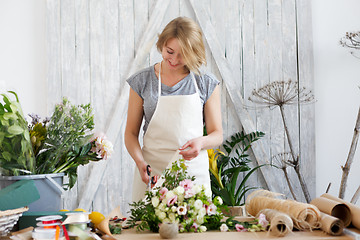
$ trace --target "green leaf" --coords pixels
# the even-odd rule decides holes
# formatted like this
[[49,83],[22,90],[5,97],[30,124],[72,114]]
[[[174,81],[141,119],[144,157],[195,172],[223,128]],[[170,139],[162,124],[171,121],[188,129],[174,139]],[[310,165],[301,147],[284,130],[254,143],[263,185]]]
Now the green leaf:
[[9,113],[4,113],[3,118],[5,120],[10,120],[11,119],[16,120],[17,118],[16,114],[11,112],[7,112]]
[[8,97],[8,96],[4,94],[0,94],[3,96],[3,101],[4,99],[5,104],[10,105],[11,103],[11,102]]
[[10,125],[8,120],[6,120],[2,118],[0,120],[1,121],[1,125],[4,126],[9,126]]
[[11,155],[12,157],[11,153],[5,151],[3,152],[2,153],[3,158],[7,161],[11,161]]
[[252,174],[254,172],[258,169],[268,164],[262,164],[264,165],[260,165],[255,167],[250,171],[246,174],[239,186],[238,191],[236,193],[235,198],[238,198],[241,193],[239,189],[245,188],[245,185],[248,179]]
[[15,97],[17,102],[19,102],[19,99],[17,94],[13,91],[8,91],[8,92],[13,94]]
[[0,103],[0,115],[4,114],[5,112],[5,111],[4,107],[2,103]]
[[232,200],[230,195],[227,189],[226,188],[222,189],[218,192],[220,192],[219,197],[220,195],[223,200],[225,205],[232,206],[233,204],[232,205]]
[[8,130],[9,133],[15,135],[19,135],[23,133],[24,131],[25,130],[21,127],[17,125],[13,125],[9,127]]

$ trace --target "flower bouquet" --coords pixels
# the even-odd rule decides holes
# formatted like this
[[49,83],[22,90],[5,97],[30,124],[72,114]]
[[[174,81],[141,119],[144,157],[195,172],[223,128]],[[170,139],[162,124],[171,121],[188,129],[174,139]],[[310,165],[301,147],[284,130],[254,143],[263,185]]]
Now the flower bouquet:
[[[69,183],[65,188],[72,188],[76,182],[77,176],[77,167],[80,165],[85,165],[92,161],[106,160],[111,154],[113,150],[113,145],[102,135],[96,136],[91,132],[94,128],[94,118],[90,104],[84,105],[73,105],[64,97],[62,102],[56,105],[52,116],[41,121],[40,117],[34,114],[29,115],[33,121],[27,124],[21,110],[20,104],[16,93],[10,92],[17,98],[13,102],[9,97],[2,93],[4,104],[0,103],[0,149],[2,153],[0,157],[0,164],[3,175],[45,174],[56,173],[65,173],[69,178]],[[19,156],[14,154],[17,151],[25,152]]]
[[127,221],[129,228],[136,227],[138,231],[149,230],[153,232],[158,232],[161,224],[166,223],[173,223],[178,224],[179,232],[204,232],[208,230],[218,230],[225,231],[232,230],[243,231],[253,229],[257,231],[265,230],[266,226],[260,227],[257,219],[250,223],[243,223],[236,220],[232,217],[226,219],[221,211],[226,207],[223,203],[222,197],[217,196],[212,199],[212,194],[210,188],[200,185],[194,183],[195,177],[188,176],[186,169],[185,160],[181,159],[171,164],[171,168],[165,170],[162,177],[163,182],[161,186],[155,186],[152,190],[146,191],[144,200],[131,203],[130,216]]

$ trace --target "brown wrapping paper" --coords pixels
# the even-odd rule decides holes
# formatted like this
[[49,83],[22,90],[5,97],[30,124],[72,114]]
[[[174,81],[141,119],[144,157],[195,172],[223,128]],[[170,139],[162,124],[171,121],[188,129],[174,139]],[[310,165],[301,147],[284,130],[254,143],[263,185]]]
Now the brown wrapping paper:
[[335,217],[329,215],[325,213],[321,213],[321,218],[320,223],[321,221],[321,226],[320,228],[327,233],[336,236],[341,235],[343,232],[344,226],[344,222],[341,220]]
[[343,221],[345,227],[349,226],[351,222],[351,212],[348,206],[347,205],[331,199],[323,197],[319,197],[312,200],[311,203],[312,204],[318,207],[321,212],[339,219]]
[[349,202],[345,201],[341,199],[326,193],[324,194],[323,194],[320,196],[326,198],[331,199],[340,203],[342,203],[346,204],[349,208],[351,212],[351,221],[352,225],[358,229],[360,229],[360,207],[357,206]]
[[266,219],[270,222],[270,226],[269,230],[271,235],[278,237],[282,237],[287,235],[288,233],[292,232],[293,226],[293,222],[291,218],[286,214],[273,209],[263,209],[257,214],[257,218],[262,212],[266,217]]
[[109,236],[106,236],[106,239],[115,239],[111,233],[110,231],[109,224],[110,219],[114,218],[115,217],[122,218],[124,217],[121,212],[120,206],[119,206],[112,210],[112,211],[107,217],[96,226],[96,228],[107,235]]
[[314,229],[319,227],[320,221],[320,211],[315,205],[299,202],[292,200],[287,200],[275,198],[280,194],[275,193],[265,190],[258,190],[253,192],[247,197],[246,204],[246,209],[250,215],[256,216],[261,210],[266,209],[274,209],[289,215],[293,221],[294,227],[300,230],[310,229]]

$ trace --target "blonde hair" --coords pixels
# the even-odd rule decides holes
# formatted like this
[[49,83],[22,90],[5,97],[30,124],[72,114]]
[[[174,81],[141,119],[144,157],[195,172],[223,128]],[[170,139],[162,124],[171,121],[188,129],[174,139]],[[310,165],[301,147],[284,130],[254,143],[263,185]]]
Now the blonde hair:
[[179,41],[179,44],[181,48],[181,52],[185,62],[185,67],[190,71],[192,71],[198,74],[199,73],[199,69],[203,64],[206,65],[206,60],[205,49],[203,39],[202,32],[199,26],[192,19],[185,17],[178,17],[169,22],[159,36],[159,38],[156,44],[158,51],[161,52],[163,48],[170,39],[175,38]]

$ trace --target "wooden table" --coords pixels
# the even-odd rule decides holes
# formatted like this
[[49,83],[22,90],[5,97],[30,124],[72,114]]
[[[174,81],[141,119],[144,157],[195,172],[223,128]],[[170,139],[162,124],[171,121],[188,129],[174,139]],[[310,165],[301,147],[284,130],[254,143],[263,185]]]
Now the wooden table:
[[[291,233],[286,236],[281,238],[272,236],[266,232],[257,232],[253,233],[249,232],[229,232],[211,231],[203,233],[184,233],[178,234],[176,239],[203,240],[230,240],[234,239],[238,240],[259,239],[283,239],[314,240],[350,240],[357,239],[349,233],[345,233],[341,236],[332,236],[325,233],[319,230],[316,230],[312,232],[308,232],[300,231]],[[140,240],[144,239],[148,240],[157,239],[162,239],[158,233],[144,232],[136,232],[135,229],[127,229],[122,231],[121,235],[115,235],[115,239],[128,240]]]

